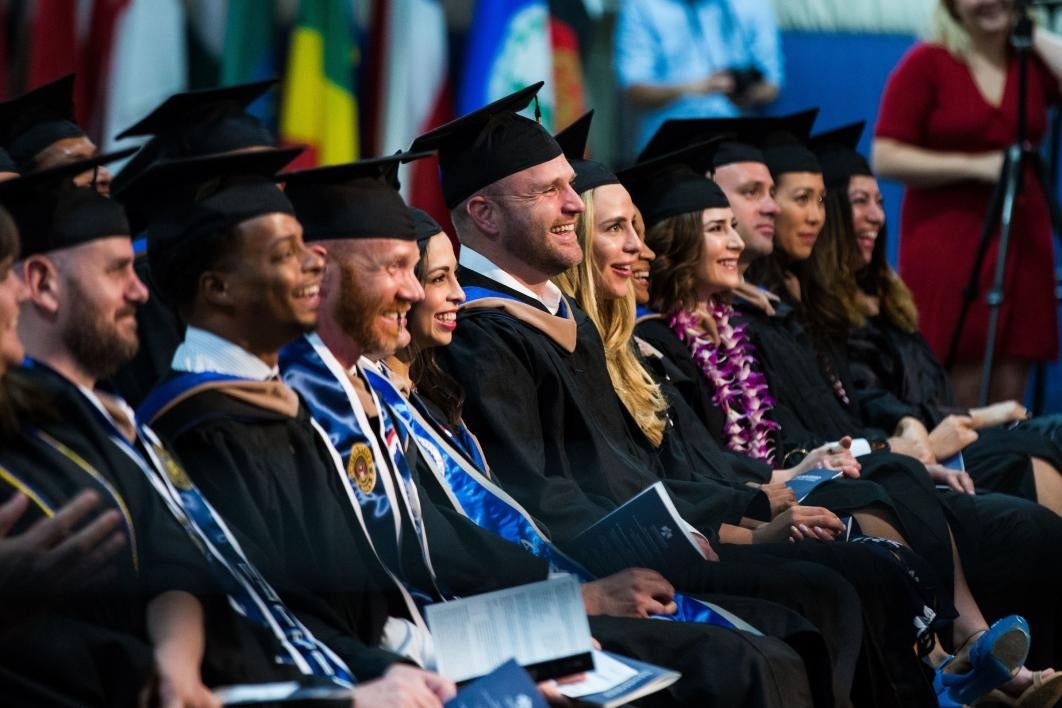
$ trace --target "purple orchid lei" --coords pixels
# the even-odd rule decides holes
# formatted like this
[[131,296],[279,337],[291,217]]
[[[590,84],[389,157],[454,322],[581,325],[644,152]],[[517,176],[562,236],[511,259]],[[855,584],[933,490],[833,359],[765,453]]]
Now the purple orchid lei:
[[732,325],[730,321],[733,309],[729,304],[712,302],[708,310],[718,328],[719,344],[715,344],[701,329],[696,314],[681,309],[669,319],[669,326],[688,347],[695,362],[714,387],[713,402],[726,416],[723,430],[727,448],[770,464],[774,462],[775,452],[770,433],[780,426],[767,416],[774,406],[764,375],[755,368],[755,348],[745,332],[746,325],[742,323]]

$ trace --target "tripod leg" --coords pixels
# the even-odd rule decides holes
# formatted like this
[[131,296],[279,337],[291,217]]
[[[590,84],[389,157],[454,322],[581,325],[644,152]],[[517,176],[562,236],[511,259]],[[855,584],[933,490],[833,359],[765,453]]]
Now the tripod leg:
[[1000,310],[1005,298],[1004,287],[1006,261],[1008,252],[1015,205],[1022,175],[1021,171],[1023,150],[1020,145],[1012,145],[1008,150],[1005,162],[1004,195],[1000,219],[1000,234],[992,286],[986,298],[989,312],[986,346],[978,405],[985,406],[987,402],[997,344]]
[[959,315],[954,326],[945,363],[946,368],[950,369],[955,365],[960,338],[972,304],[978,298],[980,274],[991,237],[999,221],[1005,193],[1005,178],[1009,169],[1010,151],[1004,155],[1004,162],[999,181],[995,184],[978,244],[973,266],[970,272],[967,283],[962,292],[963,298]]

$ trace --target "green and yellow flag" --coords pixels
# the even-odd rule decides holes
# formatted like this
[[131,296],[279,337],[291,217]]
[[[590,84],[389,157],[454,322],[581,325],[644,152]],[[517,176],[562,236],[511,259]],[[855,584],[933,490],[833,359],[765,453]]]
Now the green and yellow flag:
[[291,39],[284,83],[279,130],[281,142],[287,144],[307,144],[309,148],[292,166],[307,166],[343,163],[357,159],[359,151],[355,72],[357,58],[356,35],[349,0],[300,0],[296,23]]

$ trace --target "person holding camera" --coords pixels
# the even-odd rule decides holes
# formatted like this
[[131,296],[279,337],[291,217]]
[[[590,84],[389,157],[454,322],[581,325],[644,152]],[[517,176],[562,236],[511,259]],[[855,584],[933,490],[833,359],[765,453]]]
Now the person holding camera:
[[614,66],[619,86],[636,111],[636,144],[640,148],[665,120],[673,118],[738,116],[757,106],[770,102],[777,96],[783,81],[783,62],[777,25],[769,0],[624,0],[620,5],[616,24]]
[[[1012,40],[1020,13],[1012,0],[938,0],[933,38],[910,49],[890,75],[882,98],[873,147],[874,169],[883,177],[902,181],[906,187],[902,208],[899,273],[911,291],[920,317],[918,327],[939,359],[946,360],[963,301],[963,289],[972,272],[995,183],[1000,178],[1004,149],[1014,140],[1019,119],[1019,62]],[[1056,359],[1059,353],[1050,211],[1033,160],[1023,163],[1022,185],[1014,205],[1011,244],[1007,252],[996,350],[988,401],[1023,400],[1031,363]],[[976,407],[988,329],[988,308],[984,294],[990,290],[999,250],[998,227],[991,237],[978,274],[978,293],[962,328],[950,373],[959,405]],[[1047,109],[1062,102],[1062,38],[1035,26],[1031,30],[1026,106],[1026,134],[1029,148],[1034,150],[1047,130]]]

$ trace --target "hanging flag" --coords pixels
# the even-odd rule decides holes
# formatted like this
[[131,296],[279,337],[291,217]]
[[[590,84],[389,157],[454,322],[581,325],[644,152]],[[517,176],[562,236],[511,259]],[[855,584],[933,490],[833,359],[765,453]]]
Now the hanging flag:
[[37,0],[34,6],[30,27],[30,38],[26,90],[34,88],[77,70],[78,58],[77,3],[71,0]]
[[356,34],[349,3],[338,0],[300,0],[296,24],[291,37],[282,95],[279,133],[282,143],[309,145],[308,149],[291,165],[297,167],[343,163],[358,159],[358,142],[357,104],[355,96]]
[[[407,148],[415,137],[453,119],[453,104],[448,57],[449,52],[445,11],[439,0],[377,0],[375,5],[376,29],[373,39],[373,94],[378,109],[374,116],[374,154],[381,155]],[[426,210],[450,232],[449,217],[439,184],[437,160],[433,157],[404,165],[399,169],[403,195],[408,203]]]
[[93,4],[88,32],[79,52],[80,60],[77,69],[77,80],[75,86],[75,101],[80,124],[92,140],[101,145],[106,137],[103,125],[106,113],[105,98],[109,94],[108,86],[112,55],[115,47],[115,34],[118,20],[126,10],[130,0],[101,0]]
[[222,55],[224,51],[227,25],[226,21],[229,15],[229,0],[184,0],[188,19],[186,33],[188,68],[188,89],[193,90],[213,88],[220,85]]
[[554,89],[555,105],[553,128],[558,129],[568,126],[587,111],[583,57],[583,39],[591,32],[592,22],[583,3],[570,0],[549,0],[553,69],[552,73]]
[[552,130],[554,107],[553,74],[548,4],[546,0],[482,0],[477,2],[469,33],[470,37],[462,80],[458,95],[457,114],[463,115],[521,88],[541,80],[547,82],[538,95],[543,125]]
[[[277,67],[275,43],[276,35],[275,5],[269,2],[264,8],[261,0],[229,0],[225,24],[224,40],[220,62],[219,85],[224,86],[253,82],[277,77]],[[268,125],[276,126],[275,92],[269,92],[250,105],[247,110]]]
[[185,16],[182,0],[125,0],[112,3],[113,16],[106,20],[112,25],[113,38],[97,101],[102,151],[137,144],[137,139],[113,141],[113,135],[142,118],[166,98],[186,89],[187,67],[184,32]]

